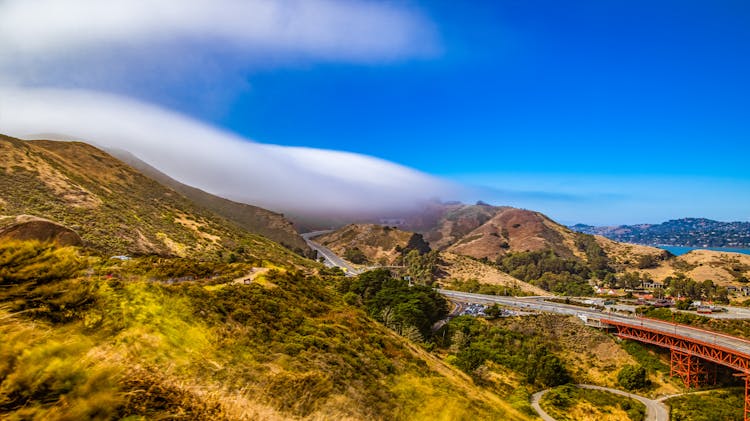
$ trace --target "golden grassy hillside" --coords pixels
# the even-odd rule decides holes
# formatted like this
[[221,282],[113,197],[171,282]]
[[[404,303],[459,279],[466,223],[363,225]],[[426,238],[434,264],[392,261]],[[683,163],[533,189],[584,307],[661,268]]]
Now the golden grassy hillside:
[[160,184],[93,146],[78,142],[26,141],[0,136],[0,159],[4,164],[0,171],[0,215],[31,215],[48,219],[64,225],[80,235],[86,246],[109,255],[129,254],[134,255],[192,256],[207,259],[235,259],[242,257],[272,260],[303,266],[310,263],[297,255],[261,236],[251,234],[229,221],[204,208],[198,206],[175,191]]
[[663,262],[658,267],[649,269],[644,271],[657,280],[662,280],[669,276],[674,276],[678,273],[682,273],[695,280],[700,282],[711,279],[716,284],[724,286],[731,285],[740,286],[739,278],[750,279],[750,255],[745,254],[707,250],[694,250]]
[[441,260],[440,269],[443,275],[440,282],[449,287],[451,281],[456,280],[464,282],[471,280],[476,280],[480,284],[506,287],[513,291],[518,290],[530,295],[550,295],[550,293],[542,289],[513,277],[495,267],[472,258],[445,252],[441,254]]
[[348,251],[359,249],[370,264],[394,265],[402,255],[402,250],[406,249],[416,234],[391,227],[374,224],[351,224],[342,228],[315,238],[316,241],[324,245],[340,256],[346,257]]
[[219,215],[235,223],[240,227],[251,233],[262,235],[284,246],[301,254],[309,254],[311,251],[304,240],[298,233],[290,221],[280,214],[259,207],[232,201],[181,183],[177,181],[142,161],[133,155],[124,151],[110,151],[113,155],[145,175],[174,190],[189,199],[194,203]]
[[[0,247],[0,419],[102,419],[251,420],[308,419],[377,420],[412,419],[464,420],[487,419],[521,420],[529,419],[496,394],[473,383],[469,377],[371,319],[361,309],[345,304],[330,279],[309,277],[282,269],[269,270],[261,280],[242,285],[216,279],[168,284],[164,278],[183,274],[170,259],[137,258],[129,261],[107,260],[83,253],[79,249],[32,242],[6,243]],[[236,263],[210,268],[209,274],[251,269]],[[180,264],[190,266],[190,259],[177,259]]]

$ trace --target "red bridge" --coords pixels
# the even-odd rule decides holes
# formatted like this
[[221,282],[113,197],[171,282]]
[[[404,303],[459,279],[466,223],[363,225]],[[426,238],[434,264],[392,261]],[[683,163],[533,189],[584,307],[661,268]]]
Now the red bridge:
[[650,319],[628,317],[615,314],[606,314],[599,311],[560,303],[544,301],[544,297],[527,297],[523,298],[486,295],[439,289],[440,293],[455,301],[489,304],[495,303],[518,308],[527,311],[538,311],[577,316],[590,326],[601,328],[616,329],[617,336],[666,348],[671,351],[671,375],[680,377],[688,388],[715,381],[717,365],[722,365],[738,372],[738,376],[745,379],[745,393],[744,416],[745,421],[750,421],[750,379],[750,341],[715,332],[694,328],[687,326]]
[[707,364],[712,363],[724,366],[739,372],[737,375],[745,379],[745,394],[744,417],[745,421],[750,421],[750,341],[722,334],[681,325],[647,319],[629,319],[618,317],[611,318],[599,317],[601,324],[613,327],[619,337],[668,348],[671,354],[670,372],[672,376],[679,376],[687,388],[696,387],[702,384],[715,383],[716,377],[716,365]]

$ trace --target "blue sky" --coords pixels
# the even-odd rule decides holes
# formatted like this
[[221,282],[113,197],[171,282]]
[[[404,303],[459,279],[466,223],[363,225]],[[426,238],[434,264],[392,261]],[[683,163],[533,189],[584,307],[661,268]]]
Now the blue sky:
[[[372,32],[352,35],[367,48],[319,49],[305,50],[287,46],[238,51],[213,45],[186,67],[191,77],[165,75],[158,63],[137,76],[82,82],[59,77],[55,85],[83,87],[127,96],[175,110],[210,125],[262,143],[348,151],[384,159],[473,187],[461,198],[538,209],[563,222],[602,224],[653,222],[689,216],[729,220],[750,220],[750,20],[750,4],[746,1],[471,1],[325,2],[357,8],[372,6],[387,12]],[[400,46],[372,54],[371,43],[382,37]],[[216,42],[192,39],[193,44]]]
[[[542,206],[546,212],[571,222],[615,223],[651,222],[683,216],[708,216],[721,219],[750,219],[750,12],[750,3],[713,1],[607,1],[559,2],[555,1],[471,2],[439,1],[415,5],[435,24],[443,50],[435,56],[382,65],[322,65],[261,72],[248,78],[249,87],[225,114],[205,117],[262,141],[348,150],[377,156],[435,174],[501,190],[544,193],[549,188],[550,197],[529,197],[528,206]],[[485,198],[525,206],[523,194]],[[555,199],[556,194],[568,194],[572,197]]]

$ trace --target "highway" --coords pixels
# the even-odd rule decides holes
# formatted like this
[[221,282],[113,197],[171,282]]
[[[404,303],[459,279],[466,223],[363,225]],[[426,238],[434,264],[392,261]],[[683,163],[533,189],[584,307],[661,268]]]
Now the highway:
[[[705,343],[723,347],[745,355],[750,359],[750,341],[722,334],[661,321],[650,319],[624,316],[619,314],[582,307],[546,301],[541,297],[517,297],[476,294],[442,289],[437,291],[451,300],[488,305],[497,304],[521,309],[576,316],[583,319],[607,319],[632,326],[641,327],[669,335],[677,335]],[[338,256],[329,249],[310,239],[329,231],[317,231],[301,234],[311,248],[315,249],[330,265],[340,267],[345,270],[347,276],[356,276],[360,271]]]
[[317,231],[306,233],[301,235],[308,245],[310,247],[318,252],[318,254],[324,258],[328,266],[335,266],[343,269],[347,276],[355,276],[359,274],[360,270],[354,267],[343,259],[338,256],[326,247],[312,240],[312,238],[332,231],[328,230],[325,231]]
[[750,356],[750,341],[722,334],[656,320],[632,317],[569,305],[543,301],[539,301],[534,297],[526,297],[522,298],[476,294],[440,289],[439,292],[450,299],[479,304],[498,304],[517,308],[596,319],[607,319],[633,326],[642,327],[669,335],[677,335],[706,343],[723,347]]

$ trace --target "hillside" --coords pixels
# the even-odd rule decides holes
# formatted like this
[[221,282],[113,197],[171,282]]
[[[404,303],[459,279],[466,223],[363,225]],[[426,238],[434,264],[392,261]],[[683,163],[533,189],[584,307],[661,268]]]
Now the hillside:
[[[310,277],[278,268],[249,283],[195,281],[172,284],[149,281],[156,260],[142,256],[125,261],[102,258],[73,247],[57,247],[35,242],[0,242],[0,365],[0,419],[42,419],[315,420],[499,419],[530,420],[497,394],[474,383],[469,376],[372,319],[363,309],[345,303],[336,286],[342,279]],[[413,290],[403,285],[401,291]]]
[[[405,229],[418,229],[433,248],[479,259],[487,259],[493,262],[510,253],[519,252],[551,250],[561,257],[572,259],[576,258],[586,260],[587,256],[580,246],[581,236],[538,212],[516,208],[483,204],[469,205],[455,203],[447,204],[434,204],[427,205],[424,212],[425,216],[408,217]],[[624,268],[632,266],[642,254],[658,254],[664,252],[654,248],[623,245],[599,236],[595,241],[611,255],[610,259]]]
[[437,205],[433,204],[428,212],[431,216],[432,224],[425,224],[425,219],[419,219],[416,224],[409,219],[406,227],[419,226],[425,238],[433,248],[479,259],[488,259],[493,262],[499,257],[511,252],[553,250],[558,254],[566,257],[583,256],[575,246],[575,237],[572,231],[537,212],[509,207],[501,207],[482,204],[471,205],[457,204]]
[[656,267],[642,270],[655,280],[662,281],[667,277],[682,274],[699,282],[710,280],[718,285],[725,286],[731,285],[739,287],[747,284],[747,280],[750,280],[750,254],[723,252],[708,250],[694,250],[690,252],[669,260],[662,262]]
[[316,241],[326,246],[338,255],[350,260],[354,259],[353,263],[368,263],[384,265],[393,265],[399,262],[404,250],[412,248],[419,248],[422,252],[429,251],[429,247],[422,239],[421,235],[391,227],[373,224],[350,224],[338,230],[316,237]]
[[[439,268],[441,275],[438,280],[445,288],[466,290],[467,283],[477,281],[477,290],[470,290],[466,292],[473,292],[484,293],[482,286],[490,286],[492,291],[502,291],[510,295],[551,295],[547,291],[513,277],[494,266],[475,259],[450,253],[442,252]],[[457,286],[456,281],[462,283],[464,288]]]
[[750,248],[750,222],[723,222],[700,218],[685,218],[672,220],[658,224],[646,224],[597,227],[581,224],[575,225],[570,228],[583,233],[601,235],[617,241],[632,243],[655,245],[666,245],[696,247],[723,247]]
[[290,221],[282,215],[259,207],[232,201],[184,184],[177,181],[129,153],[121,150],[112,150],[108,152],[148,177],[174,190],[189,199],[194,203],[231,221],[247,231],[264,236],[298,253],[310,256],[311,251],[304,240],[299,234]]
[[235,224],[195,204],[177,192],[144,175],[99,149],[81,142],[24,141],[0,135],[0,159],[4,164],[0,174],[0,216],[31,215],[55,221],[75,231],[87,247],[109,255],[136,255],[155,254],[165,256],[189,256],[212,259],[255,258],[304,265],[308,264],[301,258],[262,236],[250,234]]

